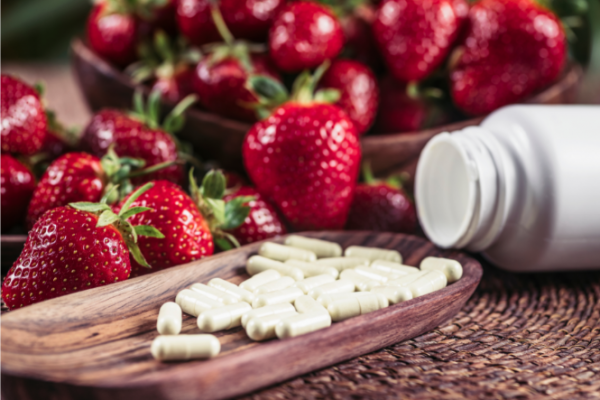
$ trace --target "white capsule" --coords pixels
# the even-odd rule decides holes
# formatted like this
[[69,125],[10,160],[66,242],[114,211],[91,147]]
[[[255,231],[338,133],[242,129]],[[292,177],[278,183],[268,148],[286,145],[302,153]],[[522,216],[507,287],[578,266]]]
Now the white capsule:
[[312,251],[318,258],[331,257],[338,257],[342,255],[342,249],[340,245],[336,243],[322,240],[295,235],[290,235],[285,240],[285,245]]
[[322,265],[316,262],[310,263],[298,260],[288,260],[284,263],[298,268],[303,272],[305,278],[325,274],[330,274],[335,280],[339,275],[339,271],[335,268],[330,266]]
[[297,311],[291,311],[289,312],[275,314],[260,318],[253,318],[249,320],[246,326],[246,333],[252,340],[261,341],[276,337],[275,329],[278,323],[285,318],[297,315]]
[[278,271],[270,269],[271,270],[266,270],[262,272],[258,273],[251,278],[240,283],[240,288],[244,289],[253,293],[258,287],[266,283],[279,279],[281,275]]
[[373,287],[378,286],[382,283],[368,278],[363,275],[359,274],[358,272],[353,269],[348,269],[341,272],[340,278],[347,280],[352,281],[356,287],[357,290],[362,291],[369,291]]
[[316,255],[314,252],[303,249],[283,245],[271,242],[265,242],[259,249],[258,254],[261,256],[278,261],[285,261],[289,259],[296,259],[311,262],[317,259]]
[[206,334],[197,334],[193,335],[159,336],[152,342],[151,349],[151,353],[155,359],[162,361],[188,360],[193,359],[204,359],[213,357],[219,354],[221,346],[219,341],[214,335]]
[[253,293],[238,286],[232,283],[227,281],[220,278],[215,278],[210,280],[208,284],[210,286],[223,291],[229,294],[229,295],[237,297],[239,301],[244,301],[251,304],[254,298],[255,297]]
[[205,332],[214,332],[233,328],[240,325],[242,315],[253,309],[247,302],[239,302],[237,303],[204,311],[198,316],[197,324],[200,329]]
[[391,286],[407,286],[424,275],[427,272],[423,271],[419,271],[419,272],[412,274],[402,276],[396,279],[390,280],[386,283],[386,285]]
[[279,339],[294,337],[316,331],[330,326],[332,321],[330,316],[328,313],[319,311],[313,311],[286,318],[279,322],[276,327],[276,334]]
[[209,298],[202,294],[188,289],[184,289],[177,294],[176,298],[176,302],[186,314],[189,314],[196,317],[202,312],[213,308],[222,307],[222,303],[216,300]]
[[446,276],[448,283],[452,283],[458,280],[462,277],[463,271],[461,264],[458,261],[450,259],[434,257],[428,257],[421,261],[420,266],[421,270],[439,270],[443,272]]
[[285,289],[294,285],[296,281],[291,277],[287,276],[283,276],[283,277],[260,286],[254,291],[256,295]]
[[182,311],[181,307],[177,304],[173,302],[166,302],[161,306],[157,320],[157,329],[160,335],[176,335],[180,333],[182,325]]
[[255,256],[248,258],[246,265],[246,269],[249,275],[254,275],[269,269],[275,270],[284,276],[289,276],[293,278],[298,281],[304,278],[303,272],[299,269],[290,265],[274,260],[260,256]]
[[195,283],[189,288],[192,290],[212,299],[220,302],[225,305],[232,304],[239,302],[238,298],[227,293],[223,291],[201,283]]
[[311,296],[306,295],[299,297],[295,300],[294,305],[297,312],[301,313],[305,313],[315,311],[327,312],[327,309],[320,303]]
[[412,293],[415,298],[432,292],[444,288],[447,284],[447,280],[446,275],[442,272],[438,270],[431,270],[425,272],[422,276],[408,285]]
[[413,297],[412,292],[409,287],[405,286],[378,286],[371,289],[371,292],[381,294],[386,297],[390,304],[395,304],[412,299]]
[[378,293],[365,292],[363,293],[356,293],[351,295],[335,298],[328,302],[327,309],[333,321],[341,321],[353,317],[375,311],[388,306],[389,304],[387,299],[382,295]]
[[292,303],[296,298],[301,296],[304,294],[301,289],[294,287],[290,287],[285,289],[269,293],[257,295],[252,305],[254,309],[255,308],[264,307],[270,305],[282,303]]
[[294,286],[299,288],[306,294],[313,289],[322,285],[335,281],[335,278],[327,274],[322,274],[324,275],[319,275],[304,279],[304,280],[296,282]]
[[[381,271],[368,267],[362,267],[362,266],[354,269],[358,274],[364,276],[364,277],[381,283],[385,283],[389,280],[390,274],[386,274],[385,272]],[[399,276],[391,274],[395,278]]]
[[256,308],[244,314],[241,319],[241,326],[246,327],[248,322],[252,319],[257,318],[264,318],[271,315],[282,314],[292,312],[296,312],[295,307],[290,303],[282,303],[258,308]]
[[306,293],[316,299],[322,295],[334,294],[339,293],[350,293],[355,291],[355,284],[351,281],[345,279],[341,279],[336,281],[319,286]]
[[326,258],[317,260],[316,264],[325,265],[330,266],[336,268],[340,272],[346,269],[350,269],[354,268],[358,266],[368,266],[370,262],[368,259],[359,257],[335,257],[331,258]]
[[371,268],[392,274],[401,275],[406,275],[415,273],[419,272],[419,269],[415,267],[409,266],[394,262],[383,260],[377,260],[371,262]]
[[351,246],[345,249],[344,255],[347,257],[361,257],[366,258],[371,261],[380,260],[385,260],[400,263],[402,262],[402,258],[399,252],[395,250],[391,250],[378,248],[358,246]]

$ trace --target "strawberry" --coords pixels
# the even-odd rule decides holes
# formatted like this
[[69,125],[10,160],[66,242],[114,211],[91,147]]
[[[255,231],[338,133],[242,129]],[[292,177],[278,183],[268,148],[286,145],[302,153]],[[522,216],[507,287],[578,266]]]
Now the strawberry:
[[320,87],[338,89],[340,93],[340,98],[335,104],[344,110],[354,124],[359,135],[365,133],[370,127],[374,121],[377,112],[379,100],[379,93],[377,81],[372,71],[365,65],[359,62],[351,60],[334,60],[319,82]]
[[0,156],[1,164],[1,170],[0,174],[1,180],[1,224],[2,232],[10,230],[13,226],[24,220],[26,210],[36,185],[35,178],[30,170],[9,154],[3,154]]
[[317,67],[326,60],[335,58],[340,52],[344,44],[344,35],[340,24],[336,17],[325,6],[309,1],[295,1],[287,5],[275,19],[269,33],[269,44],[270,54],[277,67],[286,72],[298,72],[304,69]]
[[422,80],[429,75],[440,65],[449,53],[459,34],[466,4],[466,0],[432,0],[426,3],[420,0],[383,0],[379,6],[373,26],[374,35],[390,73],[397,79],[405,82]]
[[555,80],[563,68],[566,57],[566,42],[565,33],[560,22],[553,13],[531,0],[483,0],[474,4],[469,13],[469,24],[465,39],[459,51],[458,61],[452,66],[451,79],[451,91],[455,104],[466,113],[473,115],[480,115],[488,113],[502,106],[520,101]]
[[77,146],[77,135],[74,129],[67,128],[60,123],[57,118],[55,112],[47,109],[46,114],[48,123],[48,127],[46,136],[40,152],[45,156],[44,161],[50,162],[56,159],[62,155],[74,150]]
[[[133,209],[126,204],[119,215],[114,214],[106,203],[72,203],[71,205],[51,209],[38,220],[30,231],[22,252],[9,271],[2,285],[2,297],[9,310],[76,292],[127,279],[130,273],[129,251],[142,264],[147,265],[140,253],[137,244],[137,235],[148,235],[159,238],[164,236],[154,228],[147,226],[133,226],[126,220],[133,215],[147,211],[147,209]],[[133,198],[148,188],[147,186],[137,191]]]
[[36,90],[18,79],[11,76],[2,74],[1,79],[0,130],[2,152],[7,152],[31,155],[40,150],[46,136],[47,122],[39,94]]
[[361,5],[351,13],[340,18],[340,22],[344,33],[345,41],[345,48],[343,54],[365,64],[375,71],[380,72],[383,68],[383,61],[377,47],[371,26],[372,21],[375,17],[375,11],[366,5]]
[[140,17],[140,25],[139,29],[140,33],[140,37],[147,37],[152,35],[152,33],[159,30],[164,31],[172,35],[177,35],[177,29],[176,17],[177,7],[177,0],[156,0],[153,5],[151,1],[149,6],[144,6],[142,2],[137,2],[142,6],[137,8],[142,11]]

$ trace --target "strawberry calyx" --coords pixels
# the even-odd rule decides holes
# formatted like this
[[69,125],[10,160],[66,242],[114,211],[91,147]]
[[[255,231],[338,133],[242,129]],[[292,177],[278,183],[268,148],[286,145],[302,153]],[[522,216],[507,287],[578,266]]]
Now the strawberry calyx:
[[[107,201],[111,194],[110,192],[103,197],[99,203],[83,202],[71,203],[68,205],[75,209],[91,213],[99,217],[96,227],[101,227],[111,225],[115,227],[121,234],[133,258],[141,265],[147,268],[151,268],[142,254],[138,245],[138,236],[144,236],[162,239],[164,236],[159,230],[154,227],[146,225],[140,225],[134,226],[127,220],[132,216],[153,209],[146,207],[131,207],[132,203],[142,194],[153,187],[153,183],[148,183],[138,189],[131,195],[117,214],[113,212]],[[114,186],[111,192],[118,190]]]
[[193,104],[197,101],[197,96],[192,94],[187,96],[178,103],[165,118],[162,124],[160,122],[161,100],[162,94],[157,90],[153,90],[150,94],[146,103],[144,101],[142,91],[136,90],[133,98],[134,110],[129,113],[130,116],[138,120],[151,129],[160,129],[171,134],[177,143],[177,140],[173,134],[181,129],[185,122],[184,112]]
[[135,15],[143,19],[149,20],[153,18],[155,10],[165,6],[168,4],[168,0],[95,0],[94,4],[106,4],[102,11],[104,15],[116,14],[131,15]]
[[385,180],[378,179],[373,176],[372,170],[368,162],[364,162],[361,169],[363,180],[366,185],[373,186],[383,184],[394,189],[404,190],[404,184],[409,178],[406,173],[399,175],[393,175],[389,177]]

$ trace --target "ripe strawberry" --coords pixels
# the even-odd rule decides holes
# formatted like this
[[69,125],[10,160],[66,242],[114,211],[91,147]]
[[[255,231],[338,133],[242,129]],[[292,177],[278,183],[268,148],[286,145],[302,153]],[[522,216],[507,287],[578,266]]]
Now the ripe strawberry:
[[336,17],[326,7],[310,1],[297,1],[288,4],[275,19],[269,33],[269,43],[270,55],[278,68],[287,72],[296,72],[306,69],[317,67],[326,60],[335,58],[341,50],[344,44],[344,37],[342,29]]
[[483,0],[473,5],[469,14],[469,26],[458,61],[451,72],[451,91],[455,104],[468,114],[479,115],[488,113],[502,106],[519,101],[554,81],[558,76],[563,68],[566,56],[566,41],[565,34],[560,22],[553,13],[531,0]]
[[1,180],[1,228],[2,232],[8,231],[15,225],[24,220],[26,210],[36,185],[35,178],[30,170],[24,165],[10,155],[6,154],[0,155],[1,165],[1,170],[0,174]]
[[[50,210],[41,217],[30,231],[22,253],[9,271],[2,285],[2,297],[9,310],[72,293],[127,279],[130,273],[129,249],[140,263],[146,264],[137,247],[137,235],[146,235],[162,237],[161,233],[149,226],[132,226],[127,220],[134,212],[143,213],[146,209],[133,210],[126,204],[119,215],[114,214],[106,204],[75,203]],[[144,191],[147,187],[139,190],[136,194]]]
[[8,75],[2,74],[1,79],[0,130],[2,152],[7,152],[31,155],[40,150],[46,135],[47,121],[39,95],[36,90],[18,79]]
[[157,30],[161,30],[173,35],[177,35],[177,25],[176,20],[177,0],[155,0],[153,5],[150,1],[148,5],[144,5],[144,2],[138,1],[138,13],[141,14],[140,17],[139,37],[144,38],[150,36]]
[[390,72],[395,78],[405,82],[422,80],[441,64],[448,54],[459,34],[466,0],[433,0],[426,3],[420,0],[384,0],[379,6],[373,26],[374,35]]
[[340,92],[340,98],[335,104],[342,108],[353,122],[358,133],[360,135],[366,132],[374,122],[377,112],[379,100],[379,93],[377,81],[372,71],[366,66],[357,61],[347,60],[335,60],[322,77],[319,84],[320,87],[338,89]]
[[377,47],[371,26],[372,22],[375,17],[375,10],[366,5],[361,5],[351,13],[340,18],[340,22],[344,33],[345,41],[345,48],[343,54],[350,56],[353,59],[367,65],[375,72],[380,72],[383,68],[383,61]]

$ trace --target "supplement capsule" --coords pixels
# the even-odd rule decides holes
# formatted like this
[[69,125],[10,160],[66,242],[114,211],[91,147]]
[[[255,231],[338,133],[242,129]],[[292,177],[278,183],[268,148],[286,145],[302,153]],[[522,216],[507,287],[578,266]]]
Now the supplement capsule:
[[358,293],[348,296],[336,298],[329,302],[327,309],[333,321],[341,321],[353,317],[371,312],[388,306],[389,304],[386,298],[382,295],[378,293],[364,292],[366,293]]
[[260,256],[254,256],[248,258],[246,265],[246,269],[249,275],[255,275],[266,270],[270,269],[275,270],[281,274],[281,275],[293,277],[296,281],[304,279],[304,275],[300,269],[284,263]]
[[446,276],[448,283],[452,283],[458,280],[462,277],[463,270],[461,265],[458,261],[450,259],[434,257],[428,257],[421,261],[420,266],[421,270],[439,270],[443,272]]
[[[370,296],[370,292],[354,292],[352,293],[341,293],[329,295],[323,295],[318,297],[317,301],[321,304],[326,308],[334,301],[340,299],[347,297],[356,297],[365,295]],[[389,306],[389,301],[383,296],[378,298],[380,304],[380,308],[383,308]]]
[[189,314],[196,317],[202,312],[213,308],[222,307],[222,303],[216,300],[209,298],[202,294],[188,289],[184,289],[177,294],[176,298],[176,302],[186,314]]
[[396,279],[390,280],[386,283],[386,285],[391,286],[407,286],[424,275],[427,271],[419,271],[419,272],[412,274],[402,276]]
[[319,286],[309,291],[307,294],[316,299],[317,298],[322,295],[334,294],[339,293],[350,293],[355,291],[355,285],[351,280],[341,279],[336,281]]
[[253,293],[258,287],[262,285],[275,280],[281,278],[281,274],[278,271],[270,269],[271,270],[266,270],[262,272],[258,273],[251,278],[247,280],[240,283],[240,287],[245,290],[249,291]]
[[283,314],[291,312],[296,312],[295,307],[290,303],[283,303],[258,308],[256,308],[244,314],[241,319],[241,325],[245,328],[250,320],[256,318],[264,318],[268,316],[279,314]]
[[257,295],[255,299],[252,304],[253,308],[257,308],[282,303],[291,303],[297,298],[304,294],[301,289],[294,287],[290,287],[285,289],[269,293]]
[[225,305],[232,304],[239,302],[238,298],[227,293],[204,284],[200,283],[195,283],[189,288],[192,290],[212,299],[220,302]]
[[259,255],[277,261],[285,261],[289,259],[295,259],[309,262],[316,261],[317,257],[314,252],[295,247],[286,246],[271,242],[267,242],[262,244],[258,252]]
[[298,268],[303,272],[305,278],[325,274],[330,274],[335,280],[339,276],[339,272],[336,268],[324,265],[320,265],[319,263],[310,263],[298,260],[288,260],[284,263]]
[[418,268],[401,264],[399,263],[383,260],[378,260],[371,262],[371,268],[392,274],[401,275],[406,275],[416,273],[420,271]]
[[[373,280],[382,283],[386,283],[389,279],[389,275],[386,275],[386,273],[369,267],[358,267],[354,269],[359,275],[365,276],[365,278]],[[389,274],[396,278],[400,276]]]
[[319,286],[335,281],[335,278],[327,274],[322,274],[324,275],[319,275],[308,278],[301,281],[296,282],[294,286],[299,288],[306,294],[311,290]]
[[295,235],[290,235],[285,240],[285,245],[312,251],[318,258],[333,257],[340,257],[342,254],[342,249],[339,244],[332,242]]
[[219,354],[221,347],[219,340],[214,335],[208,334],[196,334],[192,335],[159,336],[152,342],[151,349],[151,353],[155,359],[162,361],[168,361],[198,359],[204,359],[213,357]]
[[378,286],[371,289],[371,292],[380,294],[386,297],[390,304],[395,304],[412,299],[413,297],[412,292],[409,287],[405,286]]
[[275,330],[278,338],[281,339],[293,337],[301,335],[325,328],[330,326],[332,321],[330,316],[328,313],[319,311],[313,311],[289,317],[284,319],[278,323]]
[[329,258],[319,259],[315,264],[328,266],[336,268],[340,272],[346,269],[350,269],[354,268],[358,266],[368,266],[370,262],[367,258],[357,257],[335,257]]
[[240,301],[244,301],[251,304],[255,297],[253,293],[238,286],[232,283],[227,281],[220,278],[215,278],[209,281],[208,285],[229,294],[230,295],[236,297]]
[[299,297],[295,300],[294,305],[297,312],[301,313],[305,313],[314,311],[327,312],[327,309],[320,303],[311,296],[306,295]]
[[177,335],[180,333],[182,325],[182,311],[181,307],[177,304],[173,302],[167,302],[162,305],[160,309],[157,321],[157,329],[160,335]]
[[369,291],[373,287],[378,286],[382,283],[368,278],[360,274],[356,271],[352,269],[347,269],[342,272],[340,276],[341,279],[345,279],[353,282],[356,287],[359,291]]
[[254,291],[256,295],[275,291],[284,289],[290,287],[295,284],[296,281],[291,277],[285,276],[260,286]]
[[272,338],[276,336],[275,329],[279,322],[288,317],[299,315],[295,310],[290,312],[282,313],[270,315],[262,318],[253,318],[249,320],[246,329],[247,335],[253,340],[260,341]]
[[400,263],[402,262],[402,258],[399,252],[395,250],[390,250],[377,248],[358,246],[351,246],[345,249],[344,255],[347,257],[359,257],[366,258],[370,261],[381,260],[385,260]]
[[431,270],[426,272],[419,278],[408,285],[408,286],[412,293],[414,298],[424,295],[443,288],[447,286],[447,280],[446,275],[442,272],[438,270]]
[[237,303],[205,311],[204,311],[198,316],[197,323],[199,329],[205,332],[214,332],[233,328],[240,325],[242,315],[253,309],[247,302],[239,302]]

